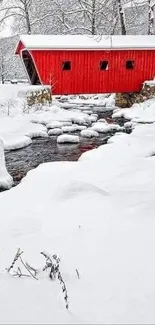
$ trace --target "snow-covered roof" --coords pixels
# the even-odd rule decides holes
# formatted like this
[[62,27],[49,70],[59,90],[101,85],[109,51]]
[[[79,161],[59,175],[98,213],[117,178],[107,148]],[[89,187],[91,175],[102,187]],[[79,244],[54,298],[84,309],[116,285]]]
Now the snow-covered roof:
[[65,49],[87,49],[85,50],[92,49],[99,49],[97,50],[104,49],[155,49],[155,35],[116,35],[110,36],[106,35],[100,36],[94,35],[96,36],[86,35],[21,35],[20,40],[23,44],[25,48],[30,49],[60,49],[58,50]]

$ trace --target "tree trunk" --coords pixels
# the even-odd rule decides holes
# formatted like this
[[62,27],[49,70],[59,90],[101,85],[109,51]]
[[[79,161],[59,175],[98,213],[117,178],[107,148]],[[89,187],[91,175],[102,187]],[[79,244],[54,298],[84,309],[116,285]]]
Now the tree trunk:
[[151,0],[148,0],[149,11],[148,16],[148,35],[154,35],[155,33],[155,23],[154,19],[155,13],[155,4],[153,4]]
[[122,35],[126,35],[127,34],[126,31],[125,21],[124,16],[123,9],[122,5],[121,0],[117,0],[118,2],[118,9],[120,21],[121,29],[121,33]]
[[96,0],[93,0],[92,7],[92,24],[91,28],[92,32],[92,35],[95,35],[96,31],[96,25],[95,27],[96,23],[96,19],[95,15],[96,7]]
[[1,81],[3,85],[5,81],[5,77],[4,64],[4,59],[2,50],[0,51],[1,53]]
[[25,14],[27,29],[27,33],[30,34],[31,34],[31,26],[30,22],[29,11],[28,7],[27,0],[25,0],[24,3]]

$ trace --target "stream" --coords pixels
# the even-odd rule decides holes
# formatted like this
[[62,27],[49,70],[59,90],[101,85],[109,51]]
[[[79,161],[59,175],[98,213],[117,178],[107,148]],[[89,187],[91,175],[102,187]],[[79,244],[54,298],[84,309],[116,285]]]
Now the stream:
[[[84,138],[80,137],[80,142],[77,144],[57,144],[57,136],[50,136],[47,138],[39,138],[33,139],[32,144],[28,146],[21,149],[5,152],[6,166],[8,171],[14,179],[14,186],[16,186],[27,173],[29,170],[36,168],[39,164],[48,162],[57,161],[77,161],[83,152],[99,147],[101,145],[106,144],[108,140],[115,132],[108,134],[100,134],[98,138]],[[94,111],[98,113],[98,118],[111,118],[113,111],[104,111],[103,113],[100,108],[98,112],[97,109]],[[116,122],[122,126],[125,122],[122,119]],[[81,132],[75,132],[71,134],[79,135]]]

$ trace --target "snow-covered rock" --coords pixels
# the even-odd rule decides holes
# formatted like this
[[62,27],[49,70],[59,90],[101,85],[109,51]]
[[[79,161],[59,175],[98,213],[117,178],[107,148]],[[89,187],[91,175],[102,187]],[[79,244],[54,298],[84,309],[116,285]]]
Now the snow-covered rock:
[[79,143],[79,136],[71,135],[60,135],[59,137],[58,135],[57,142],[58,143]]
[[86,129],[87,127],[83,125],[77,125],[76,128],[77,131],[81,131]]
[[59,128],[52,128],[54,129],[50,129],[48,132],[49,137],[50,136],[55,135],[59,135],[63,134],[63,130]]
[[76,132],[77,130],[77,126],[75,125],[71,125],[73,126],[63,126],[62,128],[63,132],[67,133],[70,132]]
[[85,129],[87,130],[82,130],[80,134],[81,134],[81,136],[86,138],[97,137],[99,136],[98,132],[97,132],[94,130],[90,128]]
[[51,129],[60,128],[63,126],[63,123],[59,121],[53,121],[51,122],[46,125],[47,129]]
[[98,123],[94,123],[92,127],[92,129],[100,133],[106,133],[114,131],[122,131],[125,129],[117,124],[111,124],[100,122],[96,122]]
[[96,122],[97,120],[97,116],[92,115],[90,116],[89,117],[89,121],[92,122]]
[[13,180],[9,173],[8,173],[5,165],[5,161],[4,152],[3,143],[1,139],[0,140],[0,190],[5,189],[10,189],[13,184]]
[[135,125],[135,123],[131,121],[127,121],[129,122],[125,122],[124,125],[125,128],[133,128]]
[[93,111],[88,109],[86,111],[86,109],[82,112],[89,115],[90,115],[94,112]]
[[68,121],[61,121],[63,127],[64,126],[72,126],[72,122]]
[[85,125],[85,124],[89,123],[89,116],[85,114],[81,113],[83,115],[80,115],[80,113],[76,115],[72,115],[71,119],[73,123],[81,125]]
[[107,123],[106,119],[102,118],[97,120],[99,121],[98,122],[104,123],[108,124]]

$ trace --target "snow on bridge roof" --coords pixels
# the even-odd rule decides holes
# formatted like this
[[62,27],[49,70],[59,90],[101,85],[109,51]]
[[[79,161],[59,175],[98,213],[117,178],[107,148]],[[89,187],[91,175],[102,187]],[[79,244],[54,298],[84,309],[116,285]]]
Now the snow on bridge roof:
[[22,42],[25,48],[30,49],[60,49],[58,50],[65,49],[70,49],[74,50],[79,49],[87,49],[85,50],[94,49],[98,50],[103,49],[155,49],[155,35],[116,35],[110,36],[106,35],[100,36],[94,35],[96,36],[86,35],[20,35],[20,42]]

